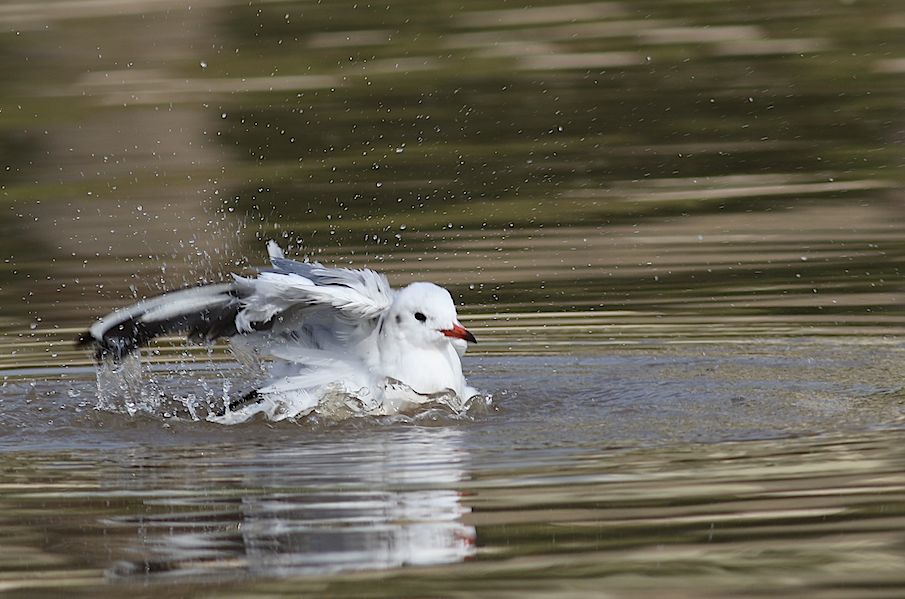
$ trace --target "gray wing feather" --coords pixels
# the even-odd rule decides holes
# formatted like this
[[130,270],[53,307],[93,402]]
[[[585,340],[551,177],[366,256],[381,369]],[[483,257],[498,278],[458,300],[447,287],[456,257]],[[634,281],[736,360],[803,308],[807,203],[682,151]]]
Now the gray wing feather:
[[105,316],[79,337],[79,345],[93,345],[99,356],[108,355],[120,358],[158,336],[177,332],[186,333],[193,339],[207,339],[270,330],[278,323],[276,332],[292,333],[306,326],[312,331],[319,330],[318,340],[339,342],[367,334],[392,303],[394,292],[384,276],[373,271],[328,268],[318,263],[300,262],[285,258],[281,249],[272,240],[267,246],[274,269],[261,272],[257,278],[234,276],[234,282],[181,290],[148,299]]
[[255,279],[236,277],[238,289],[243,290],[242,308],[235,321],[240,332],[253,330],[255,323],[268,322],[278,315],[284,315],[306,307],[331,308],[350,321],[366,321],[375,319],[387,311],[392,302],[393,292],[384,276],[369,270],[326,269],[322,267],[314,270],[311,278],[293,273],[263,272]]

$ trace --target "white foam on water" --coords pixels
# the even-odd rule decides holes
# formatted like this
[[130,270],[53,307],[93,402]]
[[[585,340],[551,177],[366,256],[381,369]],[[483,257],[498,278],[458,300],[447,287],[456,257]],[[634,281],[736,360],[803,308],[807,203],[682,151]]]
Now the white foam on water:
[[173,366],[166,370],[155,370],[143,364],[138,355],[130,355],[120,363],[105,361],[97,366],[97,410],[134,416],[140,415],[233,425],[260,418],[273,422],[310,420],[321,422],[338,422],[354,418],[388,418],[391,422],[437,420],[443,418],[467,418],[493,408],[493,396],[477,394],[465,399],[450,391],[426,395],[418,393],[399,381],[387,379],[376,397],[368,388],[361,388],[342,382],[333,382],[315,390],[290,388],[277,392],[246,398],[249,388],[258,387],[261,370],[241,363],[237,368],[211,362],[203,365],[187,363]]

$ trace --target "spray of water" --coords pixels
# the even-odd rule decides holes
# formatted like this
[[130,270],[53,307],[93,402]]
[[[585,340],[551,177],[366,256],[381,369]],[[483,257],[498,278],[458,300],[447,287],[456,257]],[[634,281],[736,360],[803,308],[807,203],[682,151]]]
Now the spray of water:
[[468,418],[490,411],[493,407],[493,396],[483,394],[464,399],[452,392],[420,394],[400,382],[390,379],[385,381],[379,397],[374,397],[368,388],[354,388],[338,381],[316,390],[302,390],[260,397],[247,393],[266,380],[267,364],[252,355],[239,351],[233,354],[237,361],[226,365],[210,359],[186,357],[185,361],[161,369],[145,364],[137,352],[118,363],[103,361],[97,368],[97,410],[134,416],[138,415],[190,421],[206,421],[233,426],[259,417],[274,422],[285,421],[338,422],[354,418],[387,419],[392,422]]

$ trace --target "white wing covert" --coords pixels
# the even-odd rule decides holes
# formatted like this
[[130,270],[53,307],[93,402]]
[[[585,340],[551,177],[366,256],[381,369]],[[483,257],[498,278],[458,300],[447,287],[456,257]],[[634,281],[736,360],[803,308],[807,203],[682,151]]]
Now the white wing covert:
[[318,263],[299,262],[284,258],[278,246],[271,242],[268,246],[274,269],[262,272],[255,278],[234,276],[241,300],[242,307],[236,318],[236,326],[239,332],[252,332],[263,323],[267,323],[280,316],[293,317],[296,312],[314,308],[328,308],[336,311],[336,316],[348,321],[361,323],[375,319],[388,310],[392,302],[394,293],[385,276],[368,269],[356,270],[340,268],[327,268]]

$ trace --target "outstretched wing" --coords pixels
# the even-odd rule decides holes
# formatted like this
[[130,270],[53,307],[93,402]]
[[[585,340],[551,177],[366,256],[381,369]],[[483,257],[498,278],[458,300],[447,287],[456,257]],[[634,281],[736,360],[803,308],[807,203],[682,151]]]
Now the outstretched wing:
[[268,330],[289,335],[299,344],[318,349],[328,342],[341,342],[373,329],[377,317],[390,307],[394,293],[384,276],[369,270],[331,269],[316,263],[305,263],[286,259],[277,245],[271,241],[267,246],[275,269],[259,273],[257,278],[236,277],[234,282],[180,290],[145,300],[101,318],[77,339],[80,346],[94,346],[98,357],[109,356],[119,359],[159,336],[176,333],[187,333],[190,339],[206,340]]
[[307,308],[327,308],[337,312],[337,316],[351,323],[372,321],[389,309],[394,293],[385,276],[368,269],[357,270],[325,267],[318,263],[299,262],[285,258],[275,242],[269,242],[268,248],[274,269],[262,272],[255,278],[235,277],[235,283],[241,298],[242,308],[235,319],[238,332],[251,332],[281,316],[287,318]]

